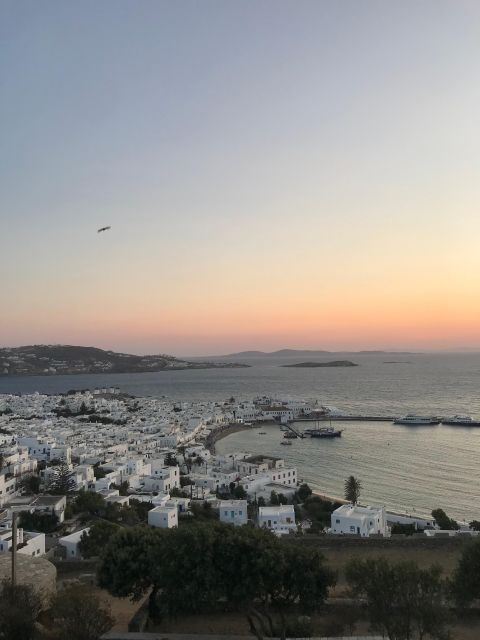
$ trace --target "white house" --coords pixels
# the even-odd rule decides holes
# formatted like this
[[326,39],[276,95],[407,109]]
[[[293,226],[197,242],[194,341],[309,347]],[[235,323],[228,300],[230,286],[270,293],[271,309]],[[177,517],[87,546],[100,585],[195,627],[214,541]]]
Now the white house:
[[293,505],[277,505],[279,506],[260,507],[259,510],[258,523],[260,528],[268,528],[278,535],[289,533],[291,531],[295,532],[296,530],[295,513]]
[[89,532],[90,528],[86,528],[59,539],[59,544],[66,548],[66,559],[69,560],[77,559],[81,559],[81,555],[79,549],[79,545],[82,535]]
[[180,487],[180,475],[178,466],[168,466],[156,470],[154,475],[142,478],[141,483],[144,491],[156,491],[164,493],[168,493],[172,489]]
[[368,537],[371,535],[376,535],[387,536],[389,531],[386,520],[385,507],[380,507],[362,506],[350,504],[345,504],[336,509],[331,515],[331,528],[330,533],[337,534],[359,535],[363,537]]
[[[37,532],[26,532],[21,528],[17,528],[17,550],[19,554],[37,557],[45,554],[45,534]],[[13,541],[13,534],[12,529],[2,529],[0,532],[0,552],[7,552],[11,550]]]
[[178,510],[176,506],[158,506],[148,511],[148,525],[161,528],[172,528],[178,526]]
[[223,500],[219,502],[219,518],[221,522],[237,525],[243,525],[247,524],[248,517],[247,512],[247,500]]

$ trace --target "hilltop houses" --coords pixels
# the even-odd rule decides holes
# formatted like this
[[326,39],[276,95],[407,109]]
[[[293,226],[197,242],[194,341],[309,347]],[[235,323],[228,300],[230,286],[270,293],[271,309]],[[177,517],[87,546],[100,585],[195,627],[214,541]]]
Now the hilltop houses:
[[[223,455],[212,453],[205,445],[213,431],[235,422],[277,419],[309,412],[306,403],[285,403],[264,398],[251,402],[173,402],[163,398],[133,398],[114,389],[105,388],[93,391],[71,392],[65,395],[45,395],[37,393],[23,396],[11,394],[0,395],[0,452],[3,465],[0,469],[0,505],[8,514],[26,512],[39,515],[53,515],[60,524],[64,523],[68,497],[64,495],[46,495],[57,477],[59,468],[68,476],[69,492],[88,491],[98,493],[106,503],[122,508],[132,504],[132,499],[149,504],[148,523],[153,527],[168,528],[178,526],[180,518],[191,517],[192,501],[211,504],[221,522],[242,526],[249,522],[248,501],[255,503],[262,496],[268,504],[273,491],[291,499],[297,490],[297,470],[281,458],[238,451]],[[252,509],[250,522],[281,534],[295,530],[295,516],[292,505],[282,505],[269,512]],[[78,559],[81,530],[72,532],[58,540],[67,558]],[[25,490],[23,479],[34,473],[40,485],[40,495],[31,495]],[[36,536],[23,532],[23,544]],[[40,539],[35,542],[35,554],[41,546]]]

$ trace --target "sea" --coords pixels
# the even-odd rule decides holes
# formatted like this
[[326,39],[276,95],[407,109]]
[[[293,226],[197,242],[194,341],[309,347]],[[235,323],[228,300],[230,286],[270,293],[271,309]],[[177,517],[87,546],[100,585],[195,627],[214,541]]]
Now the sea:
[[[309,358],[304,356],[241,358],[250,368],[163,371],[155,373],[0,378],[0,393],[55,393],[106,386],[115,386],[136,396],[166,397],[174,401],[222,401],[233,396],[237,400],[268,394],[280,398],[316,400],[345,414],[398,416],[408,413],[443,415],[467,414],[480,419],[480,353],[380,354],[340,356],[356,363],[357,367],[291,368],[281,365],[310,360],[321,361],[341,359],[338,355]],[[330,496],[342,497],[345,478],[353,473],[362,483],[361,503],[386,505],[387,509],[424,516],[439,507],[460,521],[480,520],[480,428],[452,426],[400,426],[388,422],[335,422],[334,426],[343,430],[342,438],[330,440],[292,440],[292,446],[281,445],[283,435],[277,426],[270,425],[232,434],[216,444],[219,453],[236,450],[277,455],[297,467],[299,476],[315,490]],[[307,428],[312,423],[298,423],[299,428]]]

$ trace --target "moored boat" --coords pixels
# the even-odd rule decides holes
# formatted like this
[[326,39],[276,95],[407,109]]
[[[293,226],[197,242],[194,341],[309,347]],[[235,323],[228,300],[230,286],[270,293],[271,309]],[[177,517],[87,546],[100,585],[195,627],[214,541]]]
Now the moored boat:
[[413,426],[424,425],[436,425],[440,424],[440,419],[434,416],[422,416],[410,414],[406,414],[408,415],[401,417],[394,420],[394,424],[401,425],[409,425]]
[[313,438],[332,438],[341,437],[342,433],[342,430],[336,430],[331,427],[324,427],[326,428],[307,429],[303,432]]
[[480,420],[474,420],[471,416],[463,415],[455,415],[455,416],[442,419],[442,424],[452,426],[471,426],[480,427]]

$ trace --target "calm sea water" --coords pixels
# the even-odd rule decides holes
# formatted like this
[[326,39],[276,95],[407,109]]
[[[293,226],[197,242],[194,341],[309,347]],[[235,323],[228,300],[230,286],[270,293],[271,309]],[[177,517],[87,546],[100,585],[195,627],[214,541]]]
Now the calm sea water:
[[[396,355],[347,356],[360,366],[349,368],[292,369],[278,366],[288,360],[269,359],[244,361],[254,365],[248,369],[175,371],[143,374],[115,374],[0,379],[0,393],[63,392],[72,389],[117,386],[127,392],[140,396],[167,396],[174,400],[222,400],[233,395],[237,398],[250,398],[260,394],[272,394],[284,397],[316,399],[347,412],[363,414],[398,415],[411,412],[447,415],[463,412],[480,418],[480,354]],[[218,443],[218,451],[240,449],[281,455],[298,467],[299,473],[312,487],[328,494],[342,496],[344,477],[353,473],[363,481],[362,501],[385,505],[391,508],[426,514],[436,507],[441,507],[458,519],[480,519],[480,428],[445,427],[405,427],[384,423],[349,423],[334,424],[345,431],[341,439],[329,441],[306,440],[296,441],[289,447],[281,446],[282,435],[277,426],[234,434]],[[268,432],[263,436],[258,434],[259,430]],[[290,361],[305,360],[297,357]]]

